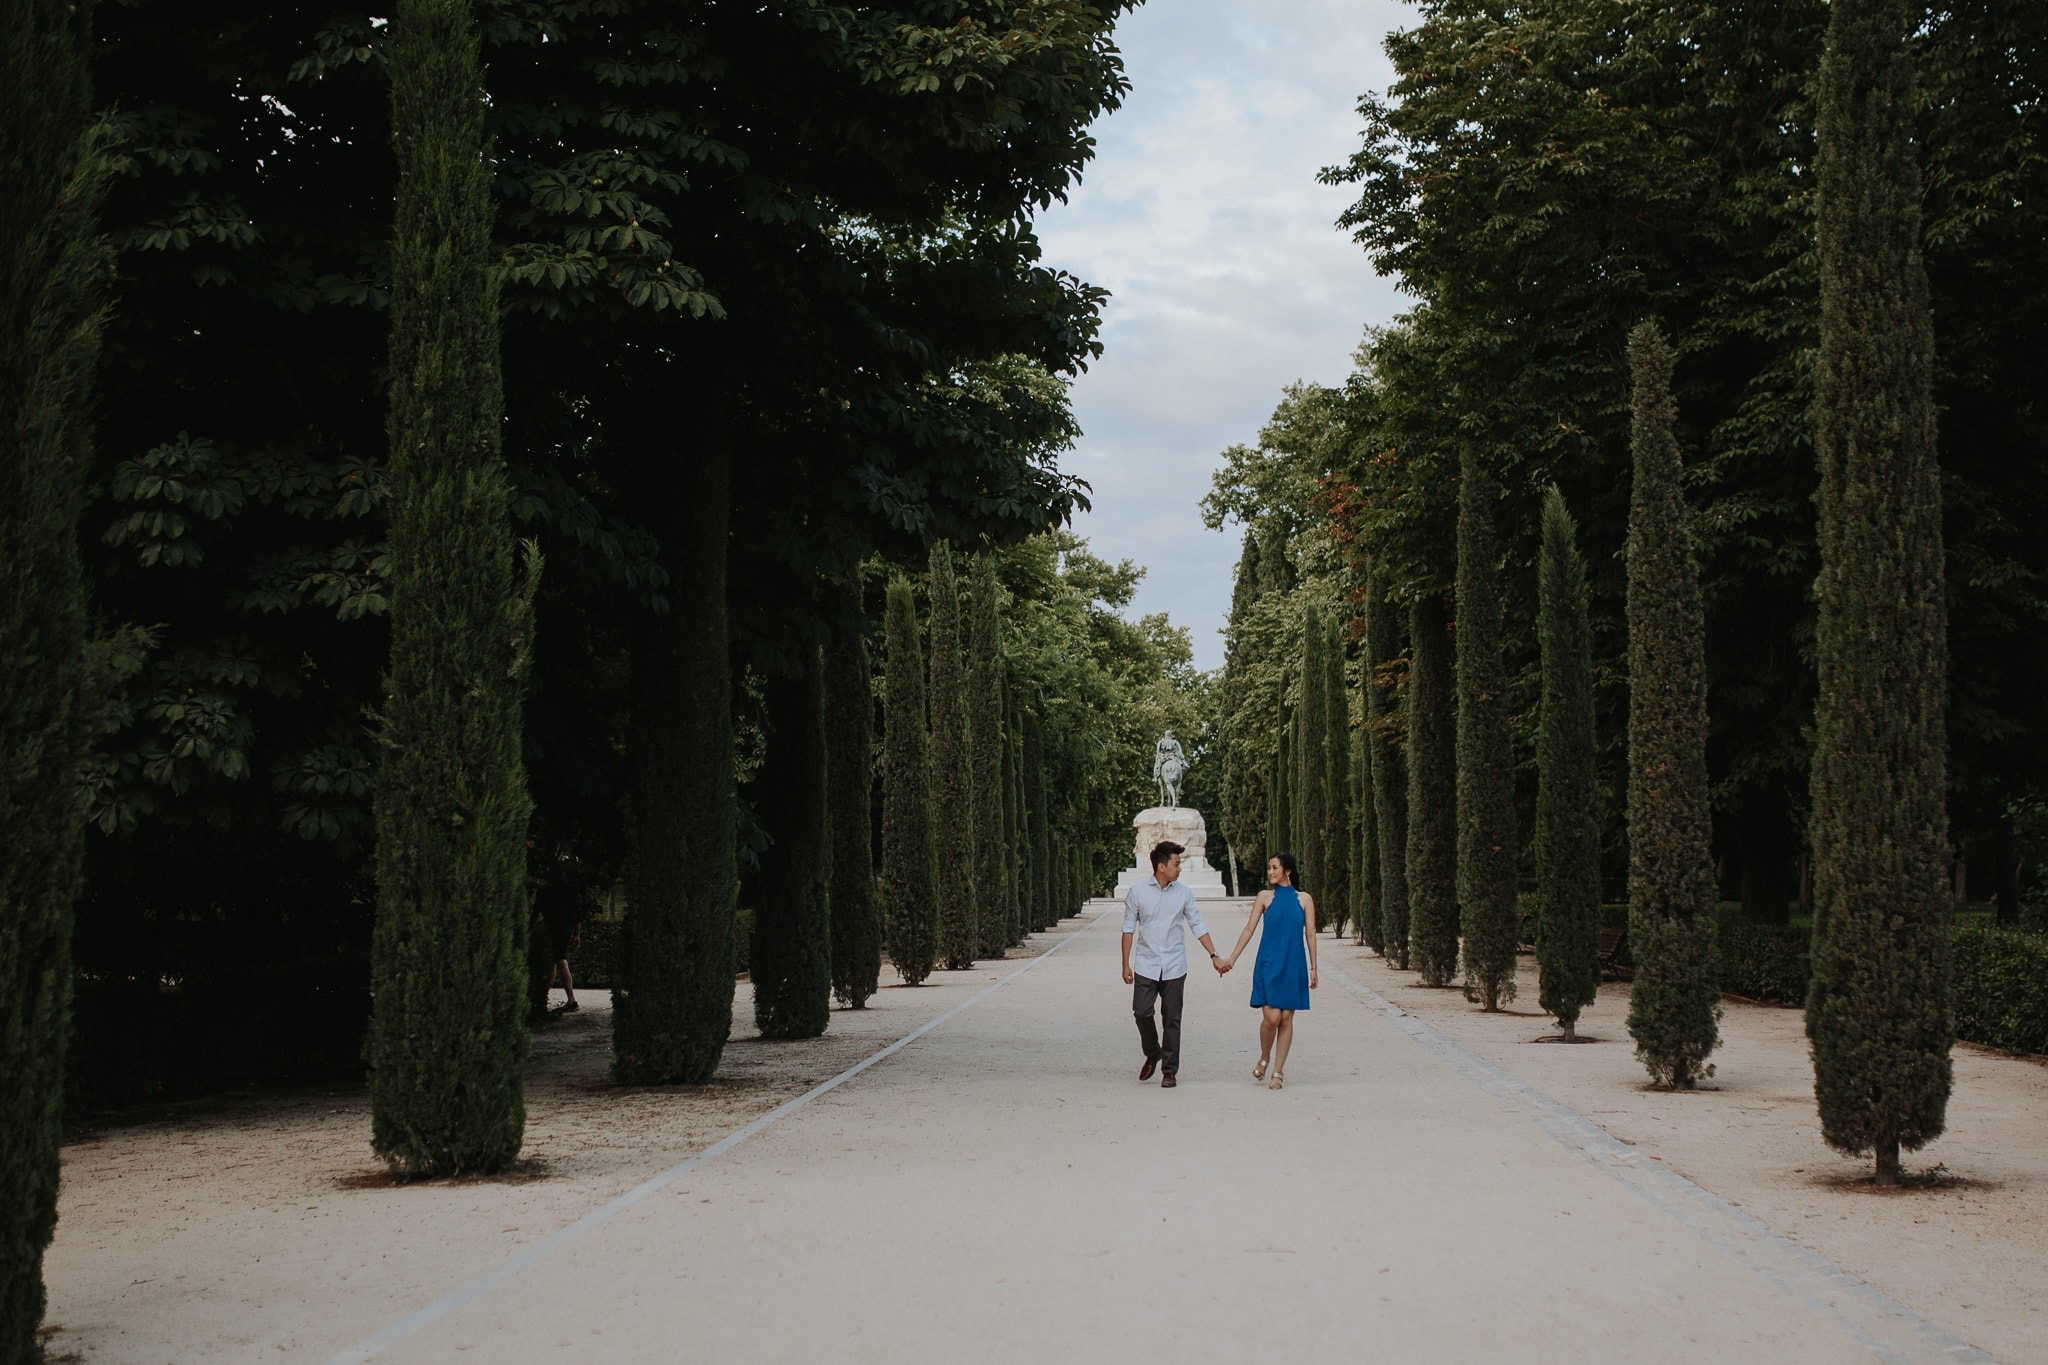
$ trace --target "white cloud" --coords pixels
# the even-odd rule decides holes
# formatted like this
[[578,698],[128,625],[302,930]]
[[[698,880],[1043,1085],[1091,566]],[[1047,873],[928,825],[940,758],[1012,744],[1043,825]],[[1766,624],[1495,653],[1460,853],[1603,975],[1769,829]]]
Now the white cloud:
[[1097,127],[1098,155],[1071,201],[1040,216],[1049,263],[1113,291],[1102,331],[1107,353],[1075,386],[1074,402],[1085,435],[1067,465],[1094,485],[1094,510],[1076,524],[1105,558],[1129,558],[1148,568],[1136,610],[1166,612],[1192,632],[1199,666],[1217,667],[1238,536],[1205,530],[1197,508],[1221,449],[1253,438],[1289,381],[1341,381],[1365,325],[1390,319],[1401,308],[1390,282],[1376,277],[1363,252],[1332,224],[1353,196],[1315,181],[1319,168],[1345,160],[1358,144],[1357,97],[1386,86],[1391,73],[1380,46],[1386,33],[1413,20],[1399,0],[1153,0],[1121,23],[1118,38],[1134,88],[1124,107]]

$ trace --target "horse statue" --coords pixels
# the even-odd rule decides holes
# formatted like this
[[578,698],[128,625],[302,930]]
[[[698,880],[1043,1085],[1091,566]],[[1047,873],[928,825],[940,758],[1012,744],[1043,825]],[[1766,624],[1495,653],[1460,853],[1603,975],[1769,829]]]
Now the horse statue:
[[1183,748],[1169,728],[1156,744],[1153,774],[1162,805],[1177,808],[1181,782],[1188,768],[1188,762]]

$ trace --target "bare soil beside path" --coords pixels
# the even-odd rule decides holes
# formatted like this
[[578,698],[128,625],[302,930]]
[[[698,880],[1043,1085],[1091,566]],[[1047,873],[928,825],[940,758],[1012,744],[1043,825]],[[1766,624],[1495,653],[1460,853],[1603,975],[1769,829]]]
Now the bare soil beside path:
[[[368,1155],[364,1096],[311,1091],[184,1106],[148,1123],[86,1134],[67,1146],[58,1238],[48,1260],[53,1354],[89,1362],[326,1359],[468,1284],[475,1297],[374,1355],[381,1362],[599,1351],[615,1360],[922,1360],[1299,1359],[1828,1362],[1959,1359],[1871,1319],[1872,1292],[1841,1284],[1810,1294],[1710,1239],[1446,1061],[1444,1037],[1533,1086],[2010,1365],[2048,1358],[2039,1311],[2048,1068],[1961,1050],[1951,1135],[1927,1154],[1970,1183],[1885,1197],[1834,1184],[1856,1168],[1825,1153],[1814,1130],[1798,1013],[1731,1006],[1715,1093],[1670,1097],[1645,1090],[1623,1027],[1625,992],[1606,993],[1585,1028],[1610,1042],[1571,1048],[1528,1044],[1548,1029],[1525,976],[1520,1015],[1483,1016],[1454,992],[1420,992],[1364,951],[1323,939],[1322,960],[1364,988],[1354,995],[1325,976],[1277,1095],[1249,1080],[1257,1036],[1242,977],[1190,979],[1180,1088],[1141,1086],[1110,905],[1100,902],[1003,963],[882,992],[868,1012],[836,1012],[824,1039],[772,1044],[736,1037],[716,1085],[690,1090],[610,1087],[602,995],[539,1037],[529,1090],[528,1162],[502,1180],[393,1187]],[[638,1185],[967,1001],[1050,946],[1061,950],[859,1075],[502,1281],[477,1279]],[[1242,910],[1204,906],[1219,939],[1233,940]],[[1414,1020],[1382,1014],[1366,992],[1397,1002]],[[735,1031],[746,1033],[752,1001],[741,987]]]
[[59,1360],[157,1362],[320,1358],[439,1289],[479,1272],[811,1088],[962,1002],[1085,921],[1072,920],[972,972],[936,972],[922,988],[906,988],[885,965],[883,989],[860,1012],[835,1008],[824,1037],[788,1043],[753,1037],[751,987],[742,979],[736,988],[734,1033],[714,1084],[702,1087],[618,1087],[609,1081],[611,1019],[608,991],[579,991],[582,1008],[537,1032],[528,1073],[526,1143],[517,1169],[497,1178],[396,1186],[368,1150],[369,1100],[362,1086],[228,1096],[169,1106],[148,1121],[78,1130],[64,1146],[58,1230],[46,1260],[48,1349]]
[[1928,1317],[1941,1321],[2004,1362],[2048,1362],[2048,1059],[2013,1056],[1958,1043],[1947,1134],[1905,1161],[1909,1171],[1940,1170],[1933,1187],[1878,1191],[1869,1182],[1869,1162],[1838,1156],[1821,1141],[1801,1010],[1727,1000],[1715,1076],[1694,1094],[1651,1090],[1627,1032],[1628,984],[1608,982],[1579,1025],[1599,1043],[1570,1046],[1534,1043],[1557,1029],[1539,1007],[1535,961],[1521,958],[1517,999],[1506,1012],[1488,1016],[1455,990],[1428,990],[1369,951],[1324,938],[1324,958],[1411,1014],[1568,1106],[1612,1134]]

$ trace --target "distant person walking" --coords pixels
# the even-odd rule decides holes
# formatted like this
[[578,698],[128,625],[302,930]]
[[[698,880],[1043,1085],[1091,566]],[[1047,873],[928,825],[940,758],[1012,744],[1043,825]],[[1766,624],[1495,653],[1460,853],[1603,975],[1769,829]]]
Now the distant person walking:
[[536,906],[550,940],[554,959],[542,998],[559,982],[564,992],[565,1001],[555,1012],[564,1013],[578,1011],[569,957],[579,949],[585,887],[580,868],[574,859],[559,851],[545,862],[535,894]]
[[1221,964],[1221,971],[1229,971],[1262,921],[1264,925],[1253,972],[1250,1007],[1261,1009],[1260,1058],[1254,1070],[1254,1081],[1263,1079],[1271,1063],[1270,1090],[1282,1089],[1284,1066],[1292,1043],[1294,1012],[1311,1008],[1309,991],[1317,986],[1315,912],[1313,897],[1295,887],[1296,861],[1292,853],[1280,852],[1269,858],[1267,873],[1271,888],[1260,893],[1231,956]]
[[[1122,937],[1122,979],[1133,988],[1133,1011],[1145,1058],[1138,1078],[1145,1082],[1163,1065],[1162,1088],[1176,1087],[1180,1058],[1180,1033],[1187,971],[1185,932],[1193,930],[1220,975],[1224,971],[1190,888],[1179,882],[1183,846],[1163,841],[1150,852],[1153,878],[1134,884],[1127,894]],[[1155,1024],[1155,1008],[1162,1018]]]

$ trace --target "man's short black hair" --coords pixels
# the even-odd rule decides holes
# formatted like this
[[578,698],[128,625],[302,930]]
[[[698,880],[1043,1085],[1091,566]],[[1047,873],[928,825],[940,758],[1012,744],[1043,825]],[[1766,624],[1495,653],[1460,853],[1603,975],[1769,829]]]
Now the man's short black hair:
[[1150,855],[1152,867],[1156,870],[1173,857],[1184,853],[1184,847],[1170,841],[1164,841],[1154,846]]

